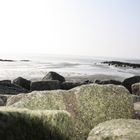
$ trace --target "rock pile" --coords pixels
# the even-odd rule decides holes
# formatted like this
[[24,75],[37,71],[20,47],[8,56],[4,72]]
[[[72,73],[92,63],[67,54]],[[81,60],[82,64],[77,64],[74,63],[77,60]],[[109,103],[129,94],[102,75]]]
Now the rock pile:
[[72,82],[66,81],[64,77],[54,72],[51,72],[45,76],[42,81],[36,81],[32,82],[21,77],[19,77],[12,82],[8,80],[0,81],[0,106],[6,106],[4,107],[0,107],[0,139],[7,140],[67,140],[125,140],[123,139],[132,140],[140,140],[140,135],[139,133],[140,129],[140,121],[134,119],[140,119],[140,77],[138,76],[131,77],[126,79],[122,82],[113,80],[108,80],[102,81],[96,80],[94,84],[93,82],[88,80],[84,82]]
[[126,118],[124,119],[131,118],[132,118],[134,114],[133,103],[131,96],[127,90],[123,87],[122,86],[108,85],[104,85],[88,84],[90,85],[86,85],[80,86],[71,90],[66,91],[64,90],[42,91],[34,91],[30,93],[26,94],[22,94],[9,97],[7,101],[7,106],[9,106],[19,108],[27,108],[33,110],[65,110],[69,112],[74,119],[75,121],[75,128],[77,131],[77,140],[79,139],[83,140],[88,137],[87,136],[90,130],[96,126],[98,124],[107,120],[113,119]]

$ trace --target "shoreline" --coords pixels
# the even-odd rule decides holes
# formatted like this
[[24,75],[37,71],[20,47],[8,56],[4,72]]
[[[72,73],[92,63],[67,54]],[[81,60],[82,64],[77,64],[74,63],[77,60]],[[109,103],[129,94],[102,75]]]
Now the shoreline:
[[65,77],[66,81],[75,82],[83,82],[87,80],[94,82],[96,80],[115,80],[123,82],[122,81],[127,77],[123,77],[112,75],[98,74],[94,75],[90,75],[80,76],[71,76],[67,77],[69,76]]
[[[94,74],[92,75],[80,75],[72,76],[68,76],[62,75],[65,77],[66,81],[71,82],[83,82],[87,80],[94,82],[96,80],[114,80],[121,81],[121,82],[126,78],[132,77],[130,76],[124,76],[126,75],[122,76],[114,75],[100,74]],[[28,77],[24,77],[25,78],[33,82],[42,80],[43,77],[37,77],[33,78],[32,76],[32,78]],[[0,81],[7,80],[11,80],[11,81],[17,78],[18,77],[22,77],[24,76],[17,76],[13,78],[7,78],[9,77],[3,78],[1,78]],[[131,75],[134,76],[136,75]]]
[[[1,75],[0,76],[0,80],[13,80],[18,77],[23,77],[29,80],[33,81],[37,81],[42,79],[44,75],[45,75],[50,71],[54,71],[60,74],[65,77],[67,81],[74,81],[79,82],[88,80],[92,81],[99,80],[115,80],[122,81],[126,78],[131,77],[136,75],[140,76],[140,68],[137,68],[127,67],[128,64],[135,65],[135,64],[130,61],[129,63],[124,63],[123,60],[119,61],[107,61],[107,64],[104,64],[105,60],[95,58],[95,59],[74,58],[71,60],[72,59],[63,58],[63,62],[60,58],[60,60],[56,59],[50,59],[52,58],[44,57],[43,61],[40,58],[38,62],[32,59],[28,59],[26,58],[17,60],[11,59],[1,59],[2,61],[0,67],[1,65],[0,71]],[[14,63],[9,62],[6,62],[10,60],[14,60]],[[116,64],[118,65],[116,67],[115,63]],[[140,65],[140,64],[136,64],[139,65]]]
[[[121,82],[125,79],[130,77],[132,76],[129,76],[125,77],[127,76],[121,77],[122,76],[112,75],[100,74],[96,74],[94,75],[86,75],[72,76],[64,76],[66,80],[66,81],[71,82],[83,82],[87,80],[94,82],[96,80],[116,80]],[[34,78],[30,79],[27,78],[27,79],[32,81],[33,82],[37,81],[42,80],[42,77],[38,78]]]

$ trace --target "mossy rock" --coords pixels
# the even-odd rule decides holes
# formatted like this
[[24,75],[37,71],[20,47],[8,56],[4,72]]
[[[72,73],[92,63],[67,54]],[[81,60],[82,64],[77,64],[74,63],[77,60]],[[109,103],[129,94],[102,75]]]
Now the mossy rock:
[[107,121],[102,123],[97,126],[91,131],[87,140],[140,140],[140,120],[128,119],[129,120],[121,119],[116,119],[118,120],[113,120]]
[[[91,129],[97,125],[98,124],[107,120],[123,118],[132,118],[134,114],[134,110],[133,101],[131,96],[129,92],[123,86],[109,85],[101,85],[92,84],[88,85],[84,85],[73,89],[68,91],[57,90],[55,91],[35,91],[31,93],[25,95],[17,102],[16,102],[10,106],[21,108],[27,108],[35,110],[35,109],[60,110],[67,110],[75,119],[77,123],[75,123],[80,138],[84,137],[84,139],[88,137],[87,136]],[[12,100],[11,96],[8,100],[7,105]],[[18,95],[17,94],[14,98],[18,97]]]
[[135,102],[137,103],[134,103],[135,116],[135,119],[139,119],[140,121],[140,102]]
[[3,140],[76,140],[74,136],[74,127],[72,119],[70,114],[66,111],[58,111],[52,110],[54,111],[46,110],[38,110],[18,109],[12,108],[2,107],[4,108],[0,108],[0,139]]

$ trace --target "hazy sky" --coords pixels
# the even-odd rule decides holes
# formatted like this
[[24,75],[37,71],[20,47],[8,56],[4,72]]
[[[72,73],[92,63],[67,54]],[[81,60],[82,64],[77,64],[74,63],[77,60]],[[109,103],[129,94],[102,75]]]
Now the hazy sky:
[[128,57],[140,58],[140,0],[0,0],[0,53],[44,53],[84,55],[103,56],[124,57]]

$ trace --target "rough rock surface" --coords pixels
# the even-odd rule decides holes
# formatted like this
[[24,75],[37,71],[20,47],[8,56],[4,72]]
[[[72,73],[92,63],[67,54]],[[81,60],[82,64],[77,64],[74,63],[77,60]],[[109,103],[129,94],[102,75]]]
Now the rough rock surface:
[[140,83],[136,83],[131,86],[132,94],[140,96]]
[[6,100],[6,105],[9,106],[19,101],[24,97],[28,95],[21,93],[23,94],[13,95],[9,96]]
[[59,74],[55,72],[51,72],[53,71],[49,72],[42,80],[44,81],[51,80],[57,80],[61,82],[64,82],[65,80],[65,78]]
[[8,96],[4,95],[0,95],[0,106],[5,106],[6,105]]
[[0,80],[0,84],[4,85],[11,84],[11,80],[2,80],[1,82]]
[[135,119],[140,119],[140,102],[138,102],[134,103],[135,116]]
[[0,83],[0,94],[8,94],[12,95],[13,94],[26,93],[29,91],[17,85],[9,83]]
[[140,96],[136,95],[132,95],[134,94],[130,95],[132,96],[133,100],[134,103],[139,102],[140,102]]
[[30,90],[30,87],[31,81],[28,80],[21,77],[19,77],[15,79],[14,78],[13,83],[16,85],[18,85],[28,90]]
[[0,106],[4,106],[5,105],[4,101],[0,98]]
[[82,85],[82,83],[78,83],[70,82],[63,82],[62,84],[61,82],[61,87],[60,88],[64,90],[68,90],[76,87]]
[[48,81],[40,81],[32,82],[30,87],[31,91],[38,90],[36,91],[47,90],[53,90],[60,89],[60,82],[57,80],[52,80]]
[[123,84],[119,81],[113,80],[105,80],[103,81],[99,80],[95,80],[95,83],[100,84],[104,84],[102,85],[109,84],[120,85]]
[[136,83],[140,82],[140,76],[135,76],[128,78],[123,81],[122,84],[124,86],[128,89],[130,93],[132,93],[131,86]]
[[10,108],[2,107],[4,108],[0,108],[0,139],[3,140],[76,140],[76,138],[74,136],[74,127],[71,115],[67,112],[66,111],[46,110],[36,110],[32,111],[27,109],[22,109]]
[[[134,114],[133,100],[130,94],[123,86],[107,85],[102,85],[90,84],[88,85],[84,85],[73,89],[68,91],[61,90],[47,91],[35,91],[31,93],[25,94],[19,101],[12,104],[11,106],[19,108],[37,109],[60,110],[67,110],[77,121],[75,122],[78,122],[76,127],[81,139],[83,138],[81,137],[87,138],[87,136],[90,130],[98,124],[104,121],[112,119],[125,118],[132,118]],[[7,103],[10,102],[11,98],[8,98]]]
[[117,120],[112,120],[104,122],[98,125],[91,131],[87,140],[140,140],[140,120],[128,119],[129,120],[121,119],[115,119]]

